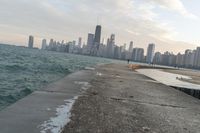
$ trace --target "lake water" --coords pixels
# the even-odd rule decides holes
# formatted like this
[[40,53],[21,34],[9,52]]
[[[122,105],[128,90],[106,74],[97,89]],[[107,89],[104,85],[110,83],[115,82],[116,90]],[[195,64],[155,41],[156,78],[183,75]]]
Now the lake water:
[[20,47],[5,45],[0,45],[0,110],[22,98],[33,92],[33,91],[41,88],[50,83],[60,79],[68,74],[85,68],[86,67],[91,67],[97,64],[103,63],[107,63],[111,62],[110,60],[99,58],[85,56],[73,55],[65,53],[61,53],[31,49]]

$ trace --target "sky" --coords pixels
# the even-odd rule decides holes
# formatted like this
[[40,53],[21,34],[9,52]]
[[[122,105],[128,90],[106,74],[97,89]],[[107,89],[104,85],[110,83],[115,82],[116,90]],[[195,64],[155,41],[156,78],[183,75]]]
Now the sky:
[[156,50],[161,52],[168,51],[176,53],[181,52],[183,53],[185,49],[194,49],[198,46],[200,46],[200,7],[199,9],[200,1],[198,0],[0,0],[0,43],[6,43],[26,46],[28,41],[28,36],[32,34],[35,38],[35,47],[41,47],[41,40],[44,38],[48,40],[52,38],[58,41],[66,40],[67,41],[78,40],[78,37],[83,37],[83,42],[87,43],[87,33],[94,33],[96,24],[102,24],[102,39],[107,39],[113,32],[116,36],[116,45],[123,45],[125,42],[128,46],[131,40],[134,42],[134,47],[141,47],[146,49],[149,43],[155,43],[156,47]]

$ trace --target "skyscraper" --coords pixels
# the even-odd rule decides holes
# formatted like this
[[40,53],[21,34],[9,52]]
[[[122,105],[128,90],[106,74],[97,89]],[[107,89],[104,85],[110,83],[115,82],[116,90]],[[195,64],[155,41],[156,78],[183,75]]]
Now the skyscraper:
[[29,37],[28,46],[29,48],[33,48],[34,41],[34,37],[30,35]]
[[115,38],[115,35],[113,34],[112,33],[110,39],[108,39],[107,44],[107,55],[109,58],[113,58],[114,54]]
[[78,47],[81,48],[82,44],[82,38],[80,36],[78,39]]
[[154,58],[153,62],[156,64],[160,64],[161,62],[162,57],[161,59],[162,54],[160,52],[156,52]]
[[102,26],[98,25],[96,27],[94,41],[94,45],[96,43],[100,44],[101,36],[101,27]]
[[134,48],[132,54],[132,59],[133,61],[142,62],[144,57],[144,49],[142,48]]
[[90,33],[88,33],[87,44],[87,48],[86,52],[87,50],[86,54],[90,54],[91,52],[94,40],[94,34]]
[[42,48],[43,50],[46,49],[47,43],[46,44],[46,39],[43,39],[42,42]]
[[133,41],[131,41],[129,47],[129,52],[131,53],[133,50]]
[[148,45],[147,54],[146,62],[150,64],[151,63],[153,62],[154,54],[155,48],[155,44],[151,43],[153,44],[150,44]]
[[94,34],[90,33],[88,33],[87,44],[88,47],[91,47],[93,44],[94,38]]
[[132,54],[133,50],[133,41],[131,41],[129,47],[128,55],[128,59],[131,59]]

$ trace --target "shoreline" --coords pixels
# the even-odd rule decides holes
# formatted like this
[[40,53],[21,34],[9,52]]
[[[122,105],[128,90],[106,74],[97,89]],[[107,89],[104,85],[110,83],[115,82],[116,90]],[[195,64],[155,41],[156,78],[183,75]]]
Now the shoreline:
[[47,133],[45,132],[59,133],[69,120],[71,107],[72,107],[78,96],[82,95],[83,92],[89,87],[89,83],[92,79],[95,74],[94,69],[84,68],[86,69],[72,73],[57,81],[48,85],[45,87],[33,92],[33,93],[19,100],[13,104],[7,107],[0,112],[0,126],[1,132],[6,133],[10,133],[14,132],[19,133],[28,133],[26,132],[35,133]]

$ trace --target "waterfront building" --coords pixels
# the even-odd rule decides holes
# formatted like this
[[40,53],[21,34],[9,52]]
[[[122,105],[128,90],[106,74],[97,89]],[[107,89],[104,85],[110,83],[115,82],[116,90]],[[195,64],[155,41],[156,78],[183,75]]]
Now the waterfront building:
[[114,58],[116,59],[120,59],[121,56],[120,51],[120,47],[119,46],[115,46],[114,49]]
[[53,41],[53,39],[50,39],[49,45],[47,49],[50,50],[54,49],[53,48],[54,39]]
[[97,25],[95,31],[94,43],[100,44],[101,36],[101,25]]
[[155,44],[151,43],[153,44],[149,44],[147,50],[146,62],[150,64],[151,63],[153,62],[154,54],[155,48]]
[[153,63],[156,64],[160,64],[162,60],[161,56],[162,58],[162,54],[160,52],[156,52],[154,58]]
[[175,55],[172,53],[170,53],[169,56],[168,65],[171,66],[176,66],[176,55]]
[[88,47],[91,47],[93,44],[94,38],[94,34],[90,33],[88,33],[87,44]]
[[110,37],[107,41],[107,57],[109,58],[113,58],[114,54],[115,38],[115,35],[113,34],[112,33]]
[[43,39],[42,42],[42,50],[45,50],[47,47],[47,43],[46,39]]
[[80,36],[78,39],[78,47],[81,48],[82,46],[82,38]]
[[128,59],[131,59],[132,54],[133,50],[133,41],[131,41],[129,45],[128,55]]
[[179,67],[183,67],[184,65],[184,54],[178,53],[176,57],[176,66]]
[[144,56],[144,49],[142,48],[133,48],[132,53],[132,58],[130,58],[134,61],[139,62],[143,62]]
[[194,67],[196,68],[200,68],[200,47],[197,47],[196,50],[194,60]]
[[194,63],[194,55],[192,50],[187,49],[186,51],[185,49],[184,62],[184,66],[187,67],[192,67]]
[[31,34],[29,37],[28,46],[29,48],[33,48],[34,42],[34,38]]
[[74,40],[73,39],[72,43],[75,47],[76,44],[76,41]]

